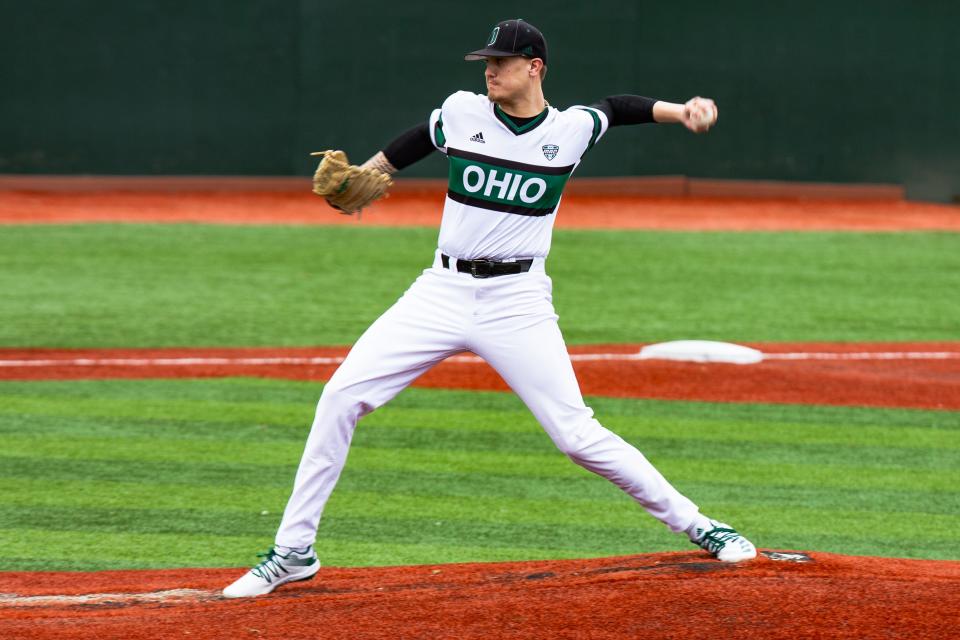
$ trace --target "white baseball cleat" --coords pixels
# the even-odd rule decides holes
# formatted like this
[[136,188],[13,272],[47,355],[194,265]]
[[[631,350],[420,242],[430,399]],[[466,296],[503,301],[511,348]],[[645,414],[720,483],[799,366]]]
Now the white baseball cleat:
[[223,597],[230,598],[252,597],[270,593],[278,586],[290,582],[310,579],[319,571],[320,563],[312,545],[303,550],[291,549],[284,555],[279,554],[274,546],[266,553],[257,555],[265,559],[223,590]]
[[729,525],[710,519],[708,527],[696,527],[689,531],[689,536],[692,543],[697,545],[711,553],[720,561],[733,563],[751,559],[756,557],[757,551],[753,544]]

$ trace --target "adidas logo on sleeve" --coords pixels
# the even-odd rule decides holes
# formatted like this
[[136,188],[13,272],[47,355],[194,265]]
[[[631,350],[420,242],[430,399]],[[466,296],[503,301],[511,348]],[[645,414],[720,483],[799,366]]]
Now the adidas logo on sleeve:
[[469,140],[473,142],[485,143],[482,132],[478,132],[478,133],[471,137]]

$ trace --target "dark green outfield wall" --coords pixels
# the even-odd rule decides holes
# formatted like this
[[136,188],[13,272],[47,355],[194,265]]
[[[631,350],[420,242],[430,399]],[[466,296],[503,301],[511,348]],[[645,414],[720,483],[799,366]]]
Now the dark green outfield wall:
[[[706,137],[695,137],[676,127],[617,128],[590,154],[579,175],[683,174],[700,177],[904,183],[911,197],[948,200],[960,192],[960,31],[960,2],[895,1],[810,3],[734,3],[691,0],[665,8],[667,3],[597,1],[589,3],[487,1],[483,3],[241,0],[0,0],[0,173],[207,174],[307,174],[312,167],[308,151],[342,146],[358,161],[367,158],[395,134],[421,120],[451,92],[461,88],[482,91],[482,63],[463,63],[463,52],[482,45],[494,21],[519,14],[545,31],[552,56],[545,92],[553,105],[564,106],[626,91],[679,101],[696,94],[715,97],[721,109],[720,125]],[[434,157],[405,172],[416,177],[444,174],[443,159]]]

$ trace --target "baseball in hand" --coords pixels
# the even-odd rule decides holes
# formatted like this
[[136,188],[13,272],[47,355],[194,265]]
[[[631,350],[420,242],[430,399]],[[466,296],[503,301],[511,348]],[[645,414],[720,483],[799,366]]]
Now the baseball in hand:
[[713,100],[707,98],[695,97],[688,101],[684,106],[684,124],[692,131],[696,133],[706,132],[716,123],[718,115],[718,110]]

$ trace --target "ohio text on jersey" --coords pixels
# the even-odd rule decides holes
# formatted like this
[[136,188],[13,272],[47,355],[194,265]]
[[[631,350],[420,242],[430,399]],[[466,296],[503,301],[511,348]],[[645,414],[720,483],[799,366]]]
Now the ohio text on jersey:
[[458,258],[504,260],[548,256],[552,229],[565,184],[585,154],[604,134],[608,126],[606,115],[597,109],[577,105],[562,111],[549,106],[535,119],[520,126],[484,95],[461,91],[451,95],[431,114],[429,126],[432,142],[449,159],[449,181],[439,236],[439,248],[443,253]]

